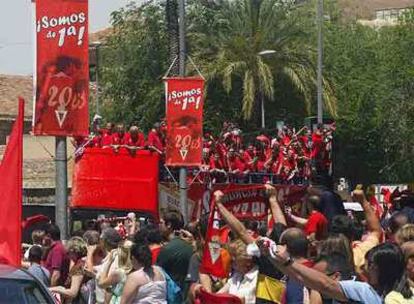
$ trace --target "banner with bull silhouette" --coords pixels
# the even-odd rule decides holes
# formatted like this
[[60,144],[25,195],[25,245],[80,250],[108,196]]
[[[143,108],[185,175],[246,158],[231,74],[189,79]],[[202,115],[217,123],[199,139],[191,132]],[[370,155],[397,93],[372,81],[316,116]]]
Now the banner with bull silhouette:
[[200,166],[202,161],[202,141],[203,119],[204,89],[204,79],[200,77],[165,78],[166,98],[166,111],[167,127],[166,150],[166,164],[169,166]]
[[89,84],[88,43],[88,0],[36,0],[36,31],[37,35],[36,56],[36,96],[33,119],[33,130],[35,135],[72,136],[88,136],[89,119],[88,106]]

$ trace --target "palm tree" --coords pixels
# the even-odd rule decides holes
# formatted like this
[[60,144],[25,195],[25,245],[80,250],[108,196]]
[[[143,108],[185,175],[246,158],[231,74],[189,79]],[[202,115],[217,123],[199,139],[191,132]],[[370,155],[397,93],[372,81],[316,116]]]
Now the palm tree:
[[[307,43],[309,39],[308,34],[303,31],[294,8],[282,0],[222,0],[220,4],[218,23],[219,32],[213,34],[209,33],[200,33],[197,38],[202,48],[202,54],[197,54],[198,58],[208,57],[209,61],[206,66],[208,73],[208,78],[220,78],[226,91],[231,92],[235,80],[241,81],[243,89],[242,113],[246,120],[251,119],[255,107],[263,96],[269,100],[273,100],[275,88],[279,83],[275,80],[281,77],[287,77],[294,88],[301,92],[304,98],[306,109],[310,113],[316,85],[316,79],[314,58],[316,58],[314,45]],[[334,117],[336,113],[335,100],[331,86],[325,80],[325,89],[324,96],[327,109]],[[272,50],[273,55],[264,57],[259,54],[264,50]]]

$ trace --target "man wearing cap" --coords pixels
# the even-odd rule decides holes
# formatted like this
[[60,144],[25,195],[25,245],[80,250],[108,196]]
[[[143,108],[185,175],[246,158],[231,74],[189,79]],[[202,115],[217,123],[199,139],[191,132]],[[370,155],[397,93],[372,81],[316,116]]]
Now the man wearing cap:
[[[101,245],[104,249],[107,254],[101,265],[95,267],[96,273],[96,282],[99,282],[99,279],[102,274],[108,263],[112,263],[110,267],[109,274],[115,271],[118,266],[118,256],[117,251],[118,245],[122,240],[119,234],[115,229],[111,227],[112,228],[107,228],[102,231],[101,238]],[[109,286],[104,286],[96,284],[95,295],[96,293],[96,303],[101,304],[105,303],[105,291]],[[113,261],[110,260],[109,253],[113,252],[112,257],[113,255]]]

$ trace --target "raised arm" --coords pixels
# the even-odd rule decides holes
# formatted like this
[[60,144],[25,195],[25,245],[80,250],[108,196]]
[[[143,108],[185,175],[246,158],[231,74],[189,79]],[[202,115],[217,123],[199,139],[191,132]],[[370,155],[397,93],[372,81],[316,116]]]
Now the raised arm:
[[367,228],[370,233],[375,235],[380,239],[382,232],[381,225],[379,220],[375,213],[375,212],[371,205],[367,200],[363,190],[354,190],[353,193],[353,200],[358,202],[362,205],[365,215],[367,224]]
[[224,195],[222,191],[216,191],[214,194],[215,198],[215,202],[218,209],[223,218],[233,232],[246,244],[250,244],[255,242],[254,238],[250,235],[244,225],[229,211],[227,209],[222,203],[222,199]]
[[302,284],[311,289],[318,291],[322,294],[342,302],[346,302],[348,300],[343,292],[339,283],[323,273],[293,261],[290,259],[285,246],[278,246],[278,250],[274,255],[274,257],[269,257],[270,261],[281,271],[292,279]]
[[277,192],[275,188],[269,184],[266,184],[265,187],[269,197],[269,202],[274,221],[275,223],[279,223],[284,225],[287,226],[287,224],[286,219],[277,199]]

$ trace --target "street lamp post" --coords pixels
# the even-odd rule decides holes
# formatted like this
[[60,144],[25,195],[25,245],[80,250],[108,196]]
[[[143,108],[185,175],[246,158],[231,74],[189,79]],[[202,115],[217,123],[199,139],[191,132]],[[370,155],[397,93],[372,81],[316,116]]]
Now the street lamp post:
[[[266,125],[265,124],[265,108],[264,103],[265,95],[264,97],[263,87],[261,90],[261,128],[264,129],[265,129]],[[276,53],[276,51],[274,50],[264,50],[260,52],[259,51],[258,55],[261,56],[271,55]]]
[[324,7],[324,0],[318,0],[317,12],[318,24],[318,53],[317,76],[317,120],[318,124],[323,123],[323,29]]
[[100,107],[100,102],[99,97],[100,99],[99,92],[99,76],[100,52],[100,48],[102,44],[99,40],[95,42],[90,45],[94,48],[95,52],[95,78],[96,88],[96,92],[95,99],[96,97],[95,111],[96,113],[95,114],[99,115],[99,110],[100,112],[99,105]]
[[[186,58],[186,52],[185,29],[185,0],[179,0],[178,6],[179,28],[179,57],[178,55],[179,63],[179,74],[181,77],[185,77],[185,73],[186,67],[185,68]],[[184,222],[187,223],[189,222],[188,213],[187,186],[188,188],[187,181],[187,167],[181,167],[179,173],[180,202],[180,205],[183,211]]]

